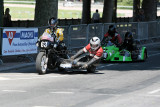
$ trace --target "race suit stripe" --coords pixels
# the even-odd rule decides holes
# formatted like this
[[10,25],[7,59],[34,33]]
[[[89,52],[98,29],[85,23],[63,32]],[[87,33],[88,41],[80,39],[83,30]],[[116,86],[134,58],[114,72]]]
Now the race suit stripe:
[[100,57],[96,55],[95,54],[94,58],[98,59],[102,58]]
[[86,54],[87,50],[84,46],[83,50]]

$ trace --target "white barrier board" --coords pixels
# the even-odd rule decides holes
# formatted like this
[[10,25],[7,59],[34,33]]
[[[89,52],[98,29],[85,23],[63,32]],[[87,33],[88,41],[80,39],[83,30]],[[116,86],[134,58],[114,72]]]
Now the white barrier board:
[[3,56],[8,55],[15,55],[28,54],[37,53],[37,48],[36,43],[38,39],[38,28],[14,28],[16,29],[12,28],[14,29],[3,29],[3,33],[2,50],[2,54]]

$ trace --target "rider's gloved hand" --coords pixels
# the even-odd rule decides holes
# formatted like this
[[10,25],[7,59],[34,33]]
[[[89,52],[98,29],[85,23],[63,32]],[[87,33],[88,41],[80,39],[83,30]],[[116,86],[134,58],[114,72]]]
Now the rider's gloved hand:
[[55,44],[53,46],[54,48],[58,48],[56,47],[59,45]]
[[80,68],[85,69],[89,68],[88,67],[88,66],[89,65],[85,64]]
[[69,59],[74,60],[75,59],[74,56],[70,56],[72,57]]
[[39,41],[37,41],[36,44],[37,48],[39,45]]

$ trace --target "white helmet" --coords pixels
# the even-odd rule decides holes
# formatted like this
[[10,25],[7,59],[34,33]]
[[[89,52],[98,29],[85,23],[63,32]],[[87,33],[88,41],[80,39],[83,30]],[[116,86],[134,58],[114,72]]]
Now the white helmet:
[[91,49],[95,51],[96,50],[100,47],[100,39],[97,37],[93,37],[90,41],[90,43]]

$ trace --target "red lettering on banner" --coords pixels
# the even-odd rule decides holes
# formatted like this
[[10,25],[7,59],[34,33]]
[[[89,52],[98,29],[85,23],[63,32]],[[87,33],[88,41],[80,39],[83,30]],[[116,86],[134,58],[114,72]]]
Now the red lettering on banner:
[[4,53],[7,53],[6,49],[5,51],[4,49]]
[[16,31],[5,31],[9,41],[10,46],[11,44],[13,39],[16,33]]

